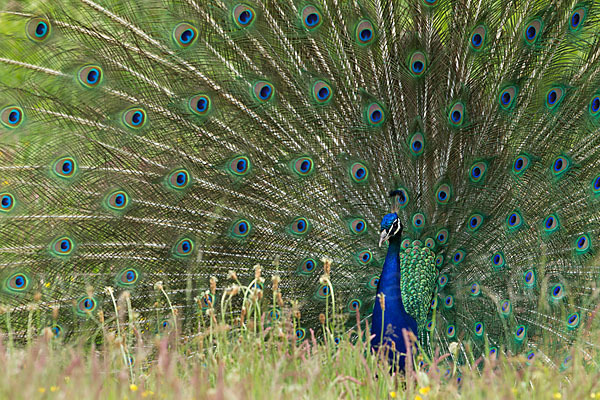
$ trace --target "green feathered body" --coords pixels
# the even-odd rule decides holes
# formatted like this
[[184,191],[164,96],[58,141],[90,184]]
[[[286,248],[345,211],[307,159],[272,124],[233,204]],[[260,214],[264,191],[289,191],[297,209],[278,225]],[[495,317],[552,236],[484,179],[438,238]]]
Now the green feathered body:
[[[214,0],[57,0],[40,7],[11,1],[0,6],[0,299],[17,337],[51,326],[59,336],[88,336],[97,332],[100,310],[108,329],[115,329],[116,308],[132,307],[142,330],[155,333],[177,321],[177,333],[186,338],[196,333],[211,306],[219,309],[237,283],[264,290],[263,299],[272,299],[272,277],[283,293],[282,310],[299,308],[298,337],[302,340],[309,327],[320,327],[319,314],[334,311],[349,317],[345,329],[351,330],[357,310],[364,319],[371,315],[385,253],[378,247],[380,218],[390,211],[389,191],[396,193],[391,207],[404,225],[401,268],[403,300],[407,311],[418,321],[421,341],[433,349],[459,342],[460,357],[468,363],[467,348],[477,356],[492,351],[529,354],[558,367],[572,350],[584,353],[596,344],[580,338],[598,303],[598,236],[600,232],[600,9],[592,1],[326,0]],[[331,273],[325,275],[323,258],[331,260]],[[254,277],[260,263],[264,282]]]

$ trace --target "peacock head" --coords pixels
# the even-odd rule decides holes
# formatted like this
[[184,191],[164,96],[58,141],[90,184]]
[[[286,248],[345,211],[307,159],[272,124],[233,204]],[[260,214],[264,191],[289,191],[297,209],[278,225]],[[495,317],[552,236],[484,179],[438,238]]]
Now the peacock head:
[[403,226],[397,214],[395,213],[391,213],[384,216],[381,223],[381,232],[380,236],[379,247],[384,242],[396,237],[400,237],[403,230]]

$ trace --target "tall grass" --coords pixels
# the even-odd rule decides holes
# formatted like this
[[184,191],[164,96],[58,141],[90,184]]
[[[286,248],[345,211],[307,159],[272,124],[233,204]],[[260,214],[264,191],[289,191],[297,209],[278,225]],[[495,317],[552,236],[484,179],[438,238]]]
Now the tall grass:
[[[589,361],[575,355],[568,369],[561,373],[540,361],[529,364],[523,357],[479,359],[471,369],[452,365],[453,354],[439,354],[432,360],[419,353],[410,360],[406,374],[390,374],[386,358],[369,352],[369,325],[358,323],[354,330],[359,335],[339,334],[340,319],[333,304],[328,305],[328,315],[323,315],[320,329],[308,332],[304,340],[298,340],[296,332],[298,312],[294,306],[286,307],[281,300],[278,277],[272,278],[273,298],[264,299],[257,283],[263,283],[259,266],[254,279],[248,286],[241,286],[234,272],[230,273],[231,284],[217,301],[215,279],[211,280],[210,289],[197,302],[204,317],[195,334],[180,337],[176,312],[164,331],[142,335],[132,319],[135,313],[126,293],[116,300],[111,289],[107,288],[116,312],[124,317],[118,326],[102,326],[102,347],[83,340],[60,341],[49,329],[21,344],[14,343],[9,330],[0,343],[0,399],[6,399],[230,399],[260,398],[265,399],[317,398],[382,399],[394,398],[416,400],[457,398],[468,399],[561,399],[600,398],[599,374]],[[236,297],[242,298],[241,309],[231,312]],[[600,332],[591,332],[587,339],[597,341]],[[158,282],[155,289],[169,297]],[[321,281],[331,286],[326,272]],[[224,313],[217,314],[216,301]],[[101,313],[97,320],[104,325],[104,319]]]

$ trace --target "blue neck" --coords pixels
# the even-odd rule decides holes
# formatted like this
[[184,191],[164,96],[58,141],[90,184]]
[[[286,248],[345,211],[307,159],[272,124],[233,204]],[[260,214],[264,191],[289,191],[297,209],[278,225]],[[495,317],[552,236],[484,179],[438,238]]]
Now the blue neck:
[[[389,246],[380,279],[377,291],[378,295],[382,293],[385,295],[385,312],[382,313],[379,297],[376,298],[372,318],[371,334],[375,335],[371,342],[371,347],[376,351],[382,340],[382,315],[383,317],[383,343],[391,346],[391,342],[394,342],[398,353],[406,353],[406,347],[402,333],[402,329],[410,330],[417,336],[417,323],[406,311],[403,305],[400,283],[401,279],[399,257],[399,252],[401,251],[400,238],[394,238],[389,241]],[[400,369],[404,369],[404,357],[400,357],[399,364]],[[393,360],[393,355],[390,355],[390,360]]]

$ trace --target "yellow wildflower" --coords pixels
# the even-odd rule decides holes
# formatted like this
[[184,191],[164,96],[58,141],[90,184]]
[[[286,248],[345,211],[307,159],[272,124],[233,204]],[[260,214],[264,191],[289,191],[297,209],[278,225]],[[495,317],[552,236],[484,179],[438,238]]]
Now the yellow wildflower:
[[553,398],[556,399],[560,399],[562,398],[562,394],[560,392],[556,392],[553,394]]
[[423,387],[419,389],[419,393],[425,395],[427,395],[430,391],[430,387],[428,386],[424,387]]
[[134,392],[138,390],[138,386],[134,384],[130,384],[129,389],[130,387],[130,390]]
[[46,392],[46,389],[43,387],[39,387],[38,390],[38,392],[42,394]]
[[394,399],[395,397],[396,399],[397,395],[395,391],[390,391],[392,392],[389,392],[390,397]]
[[57,386],[51,386],[50,389],[51,392],[55,392],[59,390],[59,387]]
[[421,396],[417,395],[416,395],[414,400],[423,400],[423,398]]

